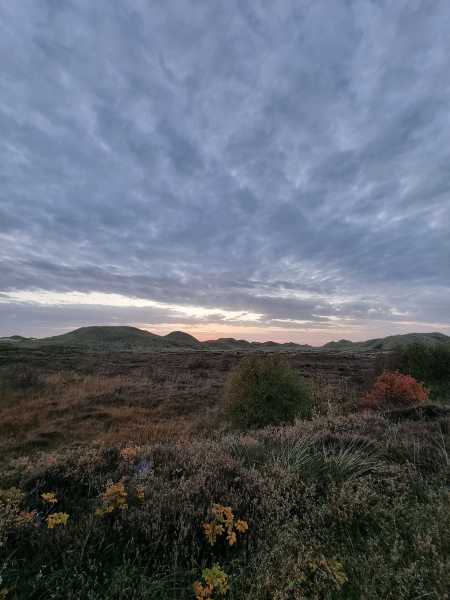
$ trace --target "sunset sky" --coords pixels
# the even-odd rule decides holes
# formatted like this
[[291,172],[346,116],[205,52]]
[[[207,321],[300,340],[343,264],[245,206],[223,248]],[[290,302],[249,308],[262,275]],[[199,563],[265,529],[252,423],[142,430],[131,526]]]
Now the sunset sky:
[[320,344],[340,337],[356,340],[415,331],[450,331],[450,2],[446,0],[251,0],[16,0],[0,2],[0,337],[15,334],[38,336],[56,335],[84,325],[134,325],[160,334],[182,328],[201,339],[228,337]]

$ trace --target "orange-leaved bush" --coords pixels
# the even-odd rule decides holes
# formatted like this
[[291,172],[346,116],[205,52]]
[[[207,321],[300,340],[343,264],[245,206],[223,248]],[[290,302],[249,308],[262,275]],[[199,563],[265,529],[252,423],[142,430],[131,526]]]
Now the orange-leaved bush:
[[424,403],[428,398],[428,392],[426,388],[412,376],[396,372],[384,371],[376,380],[371,390],[363,397],[362,402],[363,407],[372,409],[397,408],[413,406]]

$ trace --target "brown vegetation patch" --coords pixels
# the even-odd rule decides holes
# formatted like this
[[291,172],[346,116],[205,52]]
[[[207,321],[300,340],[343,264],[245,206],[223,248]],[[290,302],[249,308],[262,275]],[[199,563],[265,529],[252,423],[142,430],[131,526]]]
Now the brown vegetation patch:
[[[189,439],[194,436],[215,434],[223,428],[223,389],[228,374],[244,358],[245,352],[181,352],[136,354],[121,352],[96,354],[71,350],[60,351],[50,348],[46,350],[18,350],[0,353],[0,451],[4,457],[44,445],[48,448],[58,448],[81,442],[91,442],[97,444],[125,443],[135,441],[148,443],[162,440]],[[354,407],[359,390],[364,388],[373,376],[375,361],[372,355],[353,356],[294,352],[285,354],[286,361],[308,381],[317,411],[326,414],[346,412]],[[19,382],[26,381],[27,385],[9,385],[11,373],[16,374]],[[58,432],[58,436],[45,436],[50,431]]]

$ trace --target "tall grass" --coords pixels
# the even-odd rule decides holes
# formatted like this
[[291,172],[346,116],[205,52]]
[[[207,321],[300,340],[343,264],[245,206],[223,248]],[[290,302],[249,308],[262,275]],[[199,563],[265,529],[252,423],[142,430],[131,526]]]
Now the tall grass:
[[280,467],[299,474],[306,479],[319,481],[325,479],[342,482],[349,481],[374,473],[382,472],[385,463],[380,459],[379,454],[359,439],[342,440],[328,445],[318,437],[306,437],[291,445],[286,445],[273,454],[273,462]]

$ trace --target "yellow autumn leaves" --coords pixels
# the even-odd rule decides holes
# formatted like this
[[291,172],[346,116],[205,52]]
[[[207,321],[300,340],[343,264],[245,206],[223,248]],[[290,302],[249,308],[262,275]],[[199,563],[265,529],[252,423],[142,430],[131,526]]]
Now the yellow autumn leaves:
[[225,596],[229,588],[229,582],[228,577],[225,572],[221,569],[219,565],[214,565],[213,567],[204,569],[202,572],[202,581],[196,581],[193,585],[194,592],[196,596],[196,600],[213,600],[213,594],[217,593],[220,596]]
[[[113,513],[117,511],[123,511],[128,509],[128,505],[129,493],[126,489],[124,483],[121,481],[116,483],[112,483],[107,486],[104,492],[101,496],[102,506],[96,509],[95,515],[102,517],[107,514]],[[143,502],[145,498],[143,486],[136,486],[135,495],[138,501]]]
[[49,515],[46,519],[47,525],[49,529],[53,529],[55,526],[60,525],[66,526],[69,518],[69,515],[66,513],[60,512],[58,513],[54,513]]
[[[0,509],[3,507],[12,516],[10,519],[10,526],[14,525],[20,527],[41,522],[45,522],[48,529],[53,529],[58,526],[66,526],[71,516],[65,512],[52,512],[55,506],[59,501],[56,493],[51,491],[46,491],[40,494],[40,501],[47,507],[42,511],[33,510],[29,511],[20,511],[19,507],[25,495],[18,488],[11,488],[8,490],[0,490]],[[102,516],[112,513],[119,510],[126,510],[128,507],[129,492],[125,489],[125,484],[121,481],[116,483],[111,483],[107,485],[105,490],[100,497],[102,506],[96,510],[96,516]],[[143,502],[145,498],[143,486],[136,486],[134,493],[135,497],[139,502]]]
[[[236,518],[231,507],[214,503],[210,511],[212,519],[208,522],[203,523],[202,527],[205,538],[212,547],[222,535],[229,546],[234,546],[237,542],[237,534],[245,534],[249,528],[248,523],[244,520]],[[227,574],[223,571],[219,565],[216,564],[210,568],[207,568],[202,571],[202,577],[201,581],[196,581],[193,585],[193,589],[197,600],[211,600],[218,596],[225,596],[229,588],[229,579]]]
[[103,516],[116,510],[126,510],[128,507],[128,494],[122,481],[117,483],[108,485],[105,490],[105,491],[101,496],[103,507],[97,508],[96,513],[97,516]]
[[[54,529],[57,525],[66,526],[69,519],[69,514],[64,512],[55,512],[48,515],[45,519],[48,529]],[[51,506],[53,506],[58,503],[58,498],[54,492],[45,492],[41,494],[41,498],[43,502]],[[32,513],[24,513],[24,518],[30,517]]]
[[203,524],[203,530],[206,538],[211,546],[216,543],[218,537],[225,535],[228,545],[233,546],[237,541],[237,534],[236,532],[244,534],[248,529],[248,525],[246,521],[240,519],[236,519],[230,506],[229,507],[218,504],[213,504],[211,511],[213,518],[211,522]]
[[[52,491],[44,491],[37,497],[41,504],[41,508],[21,512],[20,507],[26,495],[16,487],[8,490],[0,490],[0,505],[11,509],[12,518],[9,526],[41,526],[45,524],[49,530],[67,526],[70,519],[70,514],[58,510],[57,506],[60,501],[56,492]],[[227,546],[235,547],[240,537],[248,532],[249,528],[247,521],[236,517],[231,507],[220,504],[213,504],[209,512],[210,519],[202,524],[202,530],[208,544],[214,546],[220,538]],[[96,515],[101,517],[115,513],[120,513],[129,509],[129,503],[145,501],[144,489],[141,485],[126,487],[124,479],[120,481],[108,483],[99,497],[101,505],[96,511]],[[230,587],[229,577],[217,563],[212,566],[202,570],[200,580],[192,584],[196,600],[213,600],[226,595]]]
[[52,492],[41,493],[41,498],[45,503],[50,504],[55,504],[58,502],[56,494]]
[[[58,503],[58,499],[56,493],[52,492],[45,492],[40,495],[41,500],[44,505],[48,505],[48,509],[40,512],[36,510],[28,511],[21,511],[16,514],[15,521],[16,526],[20,527],[35,523],[37,522],[38,518],[46,522],[48,529],[53,529],[59,525],[66,526],[69,519],[69,514],[64,512],[50,512],[53,506]],[[21,498],[23,498],[23,493],[21,493]]]

